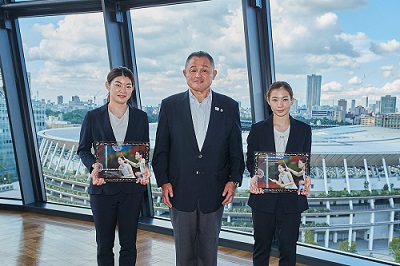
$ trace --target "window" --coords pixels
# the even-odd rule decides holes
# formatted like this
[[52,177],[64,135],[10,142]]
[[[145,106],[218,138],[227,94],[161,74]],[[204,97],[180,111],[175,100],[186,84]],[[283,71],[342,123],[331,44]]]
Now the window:
[[[182,73],[187,56],[192,52],[202,50],[208,52],[213,56],[218,73],[212,85],[213,90],[227,95],[240,102],[241,121],[251,121],[250,101],[249,96],[242,9],[241,8],[241,1],[237,0],[228,2],[219,0],[206,2],[131,10],[135,42],[142,106],[147,111],[150,123],[151,146],[154,147],[155,137],[159,107],[162,99],[173,94],[187,90],[186,80]],[[242,229],[246,231],[251,230],[251,214],[246,207],[248,195],[249,182],[246,175],[243,185],[239,190],[233,203],[226,207],[224,217],[224,228]],[[155,215],[159,217],[169,217],[168,209],[161,201],[161,188],[158,189],[154,178],[152,187]],[[243,131],[243,142],[245,143],[247,133]]]
[[[396,26],[400,22],[394,11],[400,6],[397,1],[314,2],[283,1],[271,0],[271,11],[274,52],[276,71],[276,80],[285,80],[293,87],[296,104],[292,112],[292,116],[311,124],[313,128],[313,141],[311,162],[313,183],[313,195],[309,199],[310,210],[303,214],[301,230],[303,241],[325,247],[353,252],[363,255],[391,260],[388,250],[388,243],[400,236],[397,230],[400,221],[396,216],[400,194],[399,172],[400,166],[398,148],[400,132],[399,125],[384,125],[375,122],[381,115],[385,102],[394,103],[400,95],[399,64],[399,43]],[[396,107],[391,105],[390,114],[394,117],[398,112],[399,102]]]
[[86,167],[82,165],[76,153],[79,139],[80,125],[87,111],[103,104],[106,97],[107,90],[104,85],[109,68],[103,18],[101,13],[86,14],[20,19],[21,31],[30,87],[36,130],[38,134],[39,149],[42,165],[43,176],[46,190],[47,201],[89,207],[89,197],[87,193],[88,184],[88,173]]
[[[291,115],[313,126],[313,142],[311,162],[312,195],[309,199],[310,210],[303,212],[300,241],[333,249],[340,249],[391,261],[388,243],[399,237],[400,169],[398,148],[399,138],[399,41],[396,35],[399,3],[395,0],[379,1],[349,1],[342,3],[323,1],[304,2],[270,0],[276,80],[287,80],[293,87],[296,100]],[[101,10],[100,2],[84,1],[86,6],[66,8],[47,1],[21,1],[0,6],[0,12],[8,11],[11,17],[18,17],[26,66],[46,194],[48,201],[88,207],[87,182],[88,174],[76,154],[80,124],[86,111],[103,104],[106,93],[104,83],[109,66],[103,14],[90,12]],[[215,0],[173,5],[172,1],[155,1],[146,8],[131,9],[131,18],[142,108],[147,111],[151,125],[151,144],[154,145],[158,109],[162,98],[187,89],[182,72],[186,58],[192,51],[205,50],[214,57],[218,74],[212,88],[240,101],[242,123],[246,125],[251,117],[249,87],[246,60],[254,62],[255,58],[246,58],[242,8],[242,4],[262,6],[264,1]],[[0,77],[0,166],[0,177],[15,175],[8,181],[19,186],[5,98],[3,81]],[[234,203],[225,208],[223,228],[252,233],[250,209],[247,205],[249,177],[245,172],[243,185],[236,194]],[[168,209],[161,203],[159,190],[154,186],[152,190],[156,217],[168,217]],[[13,187],[14,191],[0,192],[0,198],[22,198],[19,189]],[[13,32],[8,22],[0,19],[0,32]],[[52,14],[78,11],[78,15],[48,16],[46,9]],[[30,138],[29,125],[16,131]],[[1,45],[1,60],[11,53]],[[33,185],[30,198],[41,192]],[[255,43],[263,41],[255,35],[249,35]],[[18,157],[25,151],[23,147],[15,150]],[[122,17],[117,17],[119,24],[125,26]],[[243,135],[244,149],[247,133],[245,129]],[[11,47],[12,51],[18,52],[18,47]],[[15,92],[13,99],[20,100]],[[12,62],[24,66],[24,62]],[[255,79],[263,79],[256,73]],[[129,5],[128,0],[120,6]],[[260,113],[260,107],[253,115]]]

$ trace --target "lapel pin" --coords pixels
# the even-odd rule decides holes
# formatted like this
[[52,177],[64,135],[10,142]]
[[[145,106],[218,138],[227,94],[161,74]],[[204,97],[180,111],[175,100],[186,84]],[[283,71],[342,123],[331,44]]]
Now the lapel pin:
[[218,111],[219,111],[219,107],[215,107],[215,110]]
[[223,112],[223,109],[221,107],[220,112]]

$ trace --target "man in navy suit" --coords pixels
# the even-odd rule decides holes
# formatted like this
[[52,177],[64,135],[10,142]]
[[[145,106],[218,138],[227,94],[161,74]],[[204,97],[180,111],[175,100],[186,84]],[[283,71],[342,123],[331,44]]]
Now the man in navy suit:
[[210,86],[217,73],[214,67],[214,60],[208,53],[201,51],[190,54],[186,61],[184,72],[189,90],[173,95],[163,100],[161,106],[152,163],[158,186],[162,186],[162,195],[163,201],[170,209],[171,220],[174,232],[177,265],[217,265],[217,252],[219,235],[222,220],[223,206],[232,202],[236,187],[241,184],[244,166],[241,131],[238,103],[227,96],[211,91]]

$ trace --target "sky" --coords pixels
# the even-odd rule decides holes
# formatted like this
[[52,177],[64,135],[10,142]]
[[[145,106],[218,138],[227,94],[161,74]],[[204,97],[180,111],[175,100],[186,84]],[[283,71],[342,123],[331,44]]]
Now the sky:
[[[400,7],[400,0],[349,0],[345,1],[327,0],[271,0],[271,11],[276,80],[284,80],[293,86],[295,97],[301,105],[305,104],[307,75],[316,74],[322,76],[321,104],[336,105],[339,99],[346,99],[349,105],[354,98],[357,105],[364,105],[367,95],[371,104],[386,95],[396,96],[398,109],[400,105],[400,32],[397,28],[400,23],[400,16],[396,13]],[[182,72],[186,58],[191,52],[201,50],[209,52],[214,58],[218,74],[212,85],[213,90],[226,94],[241,102],[242,107],[250,107],[241,0],[214,0],[205,2],[132,10],[131,12],[142,105],[158,105],[162,99],[172,94],[186,90],[187,86]],[[57,95],[63,95],[66,102],[76,95],[85,100],[96,98],[98,105],[106,94],[104,83],[109,69],[103,20],[101,14],[80,14],[74,15],[20,19],[20,25],[27,68],[30,73],[32,98],[56,101]]]

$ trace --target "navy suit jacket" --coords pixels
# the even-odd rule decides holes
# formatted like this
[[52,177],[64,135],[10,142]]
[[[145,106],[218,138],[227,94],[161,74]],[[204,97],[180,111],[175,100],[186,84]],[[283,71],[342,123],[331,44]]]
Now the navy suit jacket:
[[[91,173],[92,169],[92,164],[96,162],[95,156],[92,152],[96,142],[105,141],[116,141],[111,125],[108,112],[108,103],[98,108],[87,112],[81,127],[79,146],[77,152],[83,163]],[[149,125],[146,113],[129,105],[129,118],[128,126],[125,138],[125,141],[136,142],[149,142]],[[90,181],[89,192],[91,194],[96,194],[113,195],[120,192],[131,193],[138,193],[146,190],[146,186],[141,185],[133,182],[112,182],[99,186],[93,186]]]
[[243,148],[238,103],[232,99],[224,95],[212,91],[212,100],[210,118],[205,140],[202,149],[198,148],[190,109],[189,90],[169,97],[162,101],[159,118],[152,164],[156,179],[159,186],[168,183],[172,184],[174,196],[171,200],[173,207],[179,210],[188,212],[193,211],[198,206],[203,213],[213,212],[222,207],[223,198],[222,193],[227,182],[232,181],[241,183],[243,176],[244,167]]
[[[252,125],[252,126],[247,139],[247,154],[246,165],[248,170],[253,177],[255,169],[255,152],[276,152],[274,138],[273,115],[272,115],[264,121]],[[283,201],[284,213],[297,213],[308,209],[308,204],[306,196],[299,196],[295,193],[266,193],[264,194],[250,194],[248,205],[259,211],[273,213],[274,211],[277,200]],[[285,153],[311,153],[311,144],[312,138],[310,126],[302,122],[290,117],[290,131]]]

